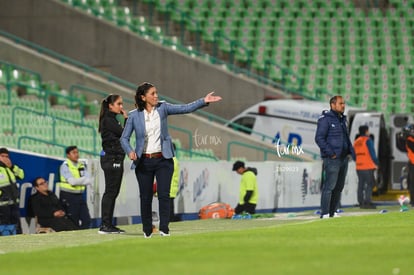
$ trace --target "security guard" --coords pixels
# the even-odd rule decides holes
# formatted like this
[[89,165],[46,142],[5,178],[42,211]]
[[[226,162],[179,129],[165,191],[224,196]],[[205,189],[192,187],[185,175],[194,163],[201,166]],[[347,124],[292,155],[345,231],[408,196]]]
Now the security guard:
[[60,167],[60,199],[66,210],[68,217],[72,219],[77,226],[78,224],[81,229],[86,229],[90,228],[91,219],[84,194],[86,190],[86,185],[92,185],[93,181],[86,169],[86,164],[80,161],[79,160],[79,152],[77,146],[70,146],[66,148],[67,158]]
[[357,137],[354,143],[354,149],[356,157],[356,167],[358,178],[358,187],[357,196],[360,208],[365,209],[375,209],[376,207],[372,202],[372,190],[375,184],[375,180],[374,173],[378,166],[378,160],[374,148],[373,142],[369,134],[369,129],[367,125],[363,125],[359,127],[359,137]]
[[19,192],[18,187],[16,182],[16,178],[22,180],[24,177],[24,171],[16,165],[12,163],[9,157],[9,152],[7,148],[0,148],[0,224],[5,225],[12,224],[16,224],[16,231],[18,234],[22,233],[20,221],[19,196]]
[[[170,222],[173,222],[180,221],[179,217],[175,215],[174,210],[174,200],[178,192],[179,186],[179,175],[180,177],[179,162],[175,155],[173,158],[174,166],[174,171],[172,177],[170,189]],[[176,147],[174,143],[173,142],[173,147],[174,151],[176,151]]]

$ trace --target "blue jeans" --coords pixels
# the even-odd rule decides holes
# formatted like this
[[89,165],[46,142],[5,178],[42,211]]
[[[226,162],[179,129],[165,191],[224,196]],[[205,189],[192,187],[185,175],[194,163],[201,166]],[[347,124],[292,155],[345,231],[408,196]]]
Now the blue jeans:
[[375,170],[371,169],[369,170],[357,170],[358,180],[358,189],[357,194],[358,198],[358,202],[360,206],[369,204],[371,203],[372,193],[372,189],[374,185],[375,181],[374,172]]
[[325,174],[325,180],[322,187],[321,204],[321,216],[328,214],[332,218],[339,205],[342,190],[344,189],[345,179],[348,167],[348,157],[344,158],[338,158],[334,159],[326,158],[323,159],[323,163]]

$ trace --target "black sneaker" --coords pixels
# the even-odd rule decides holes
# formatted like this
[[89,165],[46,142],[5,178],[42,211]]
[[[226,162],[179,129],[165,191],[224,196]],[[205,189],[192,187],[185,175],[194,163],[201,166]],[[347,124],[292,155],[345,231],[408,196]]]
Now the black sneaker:
[[101,234],[120,234],[125,233],[125,231],[118,228],[114,226],[110,226],[102,225],[99,230],[98,233]]
[[118,233],[121,234],[125,233],[125,230],[123,230],[115,226],[112,227],[117,230],[118,230]]

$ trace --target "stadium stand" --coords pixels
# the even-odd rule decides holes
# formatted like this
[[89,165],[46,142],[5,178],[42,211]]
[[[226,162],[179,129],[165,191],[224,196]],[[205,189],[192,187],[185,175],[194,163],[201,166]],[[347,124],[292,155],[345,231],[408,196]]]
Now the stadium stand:
[[[86,118],[79,107],[83,104],[78,98],[71,97],[55,83],[46,83],[42,82],[41,76],[37,73],[4,61],[0,61],[0,71],[3,77],[0,86],[0,100],[3,106],[1,118],[2,132],[4,135],[4,145],[14,148],[25,149],[32,151],[61,157],[64,156],[64,147],[70,144],[75,144],[79,146],[81,150],[90,155],[95,155],[98,149],[99,141],[96,132],[96,128],[83,123]],[[82,104],[74,104],[80,102]]]
[[[97,16],[113,21],[121,27],[128,26],[132,31],[130,21],[138,29],[137,33],[159,41],[171,32],[171,25],[178,26],[178,35],[168,40],[177,49],[189,54],[196,54],[188,49],[189,42],[193,50],[201,47],[197,44],[206,45],[211,44],[212,55],[226,59],[229,64],[235,64],[286,86],[288,91],[311,97],[316,95],[343,94],[350,104],[386,113],[414,112],[413,90],[414,84],[412,57],[414,50],[414,19],[414,4],[409,1],[365,1],[335,0],[328,1],[316,0],[161,0],[122,1],[129,6],[118,6],[117,1],[83,0],[61,0]],[[130,7],[138,3],[147,7],[138,18],[132,14]],[[201,42],[183,38],[197,36],[201,36]],[[157,13],[158,26],[150,25]],[[317,99],[325,100],[325,96]]]
[[[98,125],[97,117],[100,107],[97,101],[87,102],[85,94],[89,92],[99,94],[103,99],[108,93],[79,85],[72,85],[69,92],[64,90],[56,82],[43,82],[40,74],[19,66],[0,60],[0,102],[2,106],[0,116],[2,139],[2,145],[49,155],[61,157],[65,156],[65,146],[76,144],[85,157],[99,155],[101,139],[97,131]],[[176,139],[175,142],[177,146],[178,156],[183,159],[200,160],[218,160],[213,151],[206,149],[200,149],[188,150],[182,147],[180,140]]]

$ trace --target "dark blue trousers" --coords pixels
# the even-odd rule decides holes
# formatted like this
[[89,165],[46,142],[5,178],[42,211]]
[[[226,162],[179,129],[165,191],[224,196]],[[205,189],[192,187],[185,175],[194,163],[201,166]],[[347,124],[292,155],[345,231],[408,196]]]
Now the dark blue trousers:
[[79,226],[80,229],[90,229],[91,220],[89,212],[86,201],[83,194],[77,194],[64,191],[60,191],[60,199],[65,209],[67,215],[75,224]]
[[139,186],[140,195],[141,217],[143,226],[143,230],[146,235],[150,235],[152,232],[152,210],[153,188],[154,179],[156,179],[157,185],[157,192],[159,204],[159,215],[160,219],[159,230],[169,234],[170,206],[170,199],[169,195],[172,176],[174,168],[173,159],[166,159],[162,158],[141,158],[139,161],[135,171]]

